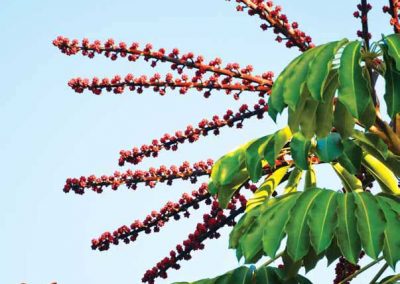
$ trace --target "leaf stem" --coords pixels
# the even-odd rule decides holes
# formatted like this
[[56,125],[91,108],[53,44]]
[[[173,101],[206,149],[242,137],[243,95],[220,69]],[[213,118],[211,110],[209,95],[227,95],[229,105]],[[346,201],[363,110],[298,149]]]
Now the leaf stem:
[[384,282],[381,284],[391,284],[395,282],[392,282],[400,279],[400,274],[397,274],[388,279]]
[[272,258],[265,262],[262,266],[268,266],[272,263],[279,258],[283,256],[284,252],[282,251],[273,258]]
[[347,277],[337,284],[343,284],[351,280],[355,277],[363,272],[381,261],[384,257],[385,256],[382,256],[375,260],[363,267],[359,270],[352,274]]
[[371,281],[370,284],[375,284],[375,283],[383,273],[388,267],[388,263],[385,263],[382,267],[374,277]]

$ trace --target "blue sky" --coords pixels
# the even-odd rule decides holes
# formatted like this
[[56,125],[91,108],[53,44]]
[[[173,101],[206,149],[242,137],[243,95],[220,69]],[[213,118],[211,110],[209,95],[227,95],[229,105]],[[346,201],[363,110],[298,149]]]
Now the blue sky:
[[[208,0],[139,1],[135,0],[40,1],[2,0],[0,9],[1,61],[0,122],[1,187],[0,208],[0,283],[11,284],[25,282],[32,284],[48,283],[55,280],[62,284],[97,283],[139,283],[143,273],[161,259],[193,230],[204,209],[200,209],[190,220],[169,223],[160,233],[141,237],[132,245],[121,245],[102,253],[90,250],[90,240],[103,232],[145,217],[153,209],[158,210],[167,200],[176,200],[183,192],[192,190],[196,187],[186,182],[177,182],[171,187],[160,185],[153,190],[141,186],[134,192],[122,188],[116,192],[107,191],[100,195],[89,193],[83,196],[62,193],[62,187],[66,178],[92,174],[112,174],[117,168],[118,151],[141,145],[168,132],[173,132],[216,114],[223,114],[227,108],[237,109],[244,102],[254,104],[258,99],[252,94],[244,95],[240,102],[217,92],[208,101],[195,91],[183,97],[174,91],[163,97],[147,91],[141,95],[127,93],[117,96],[106,94],[100,97],[89,94],[77,95],[65,85],[69,79],[75,77],[111,76],[115,74],[154,74],[154,70],[141,61],[133,64],[123,60],[112,62],[100,56],[92,60],[78,56],[68,58],[52,46],[51,42],[58,34],[73,38],[106,39],[110,37],[128,42],[153,43],[154,47],[179,48],[183,51],[192,51],[209,59],[219,56],[226,62],[236,61],[243,65],[253,64],[256,74],[271,70],[278,74],[286,64],[299,53],[295,49],[289,50],[273,41],[273,34],[259,30],[259,19],[235,12],[235,2]],[[311,35],[316,45],[345,37],[354,38],[359,24],[352,16],[357,1],[285,1],[277,3],[282,5],[290,20],[298,21],[301,28]],[[269,119],[248,121],[243,130],[224,129],[220,137],[208,137],[192,145],[184,144],[178,152],[163,152],[158,159],[148,159],[136,168],[146,169],[150,166],[166,165],[217,157],[248,140],[274,131],[278,127]],[[182,263],[181,271],[171,271],[169,279],[157,281],[164,284],[180,280],[195,280],[207,276],[214,276],[238,266],[233,252],[227,249],[227,230],[223,238],[207,242],[205,251],[194,253],[192,261]],[[379,39],[381,33],[391,33],[387,15],[381,13],[382,1],[375,1],[371,24],[374,39]],[[331,267],[313,271],[308,276],[317,283],[325,283],[335,268]],[[338,180],[324,168],[318,185],[333,188],[338,187]],[[159,66],[159,73],[166,73],[168,68]],[[361,276],[353,283],[365,283]]]

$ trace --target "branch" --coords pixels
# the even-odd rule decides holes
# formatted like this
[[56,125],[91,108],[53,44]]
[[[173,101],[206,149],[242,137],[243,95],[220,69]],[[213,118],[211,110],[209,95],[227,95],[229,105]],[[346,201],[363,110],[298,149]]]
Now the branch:
[[281,6],[274,6],[273,1],[255,0],[236,0],[236,2],[243,4],[236,7],[237,11],[243,11],[244,9],[248,9],[248,14],[252,16],[257,14],[261,19],[265,20],[269,24],[263,24],[260,26],[264,31],[272,27],[275,34],[279,34],[276,39],[276,41],[281,42],[286,39],[286,46],[289,48],[295,46],[297,46],[302,52],[314,46],[312,43],[311,37],[305,34],[305,33],[298,29],[298,23],[294,22],[290,24],[288,20],[286,15],[281,13]]
[[242,128],[244,120],[257,116],[256,117],[260,119],[263,118],[264,113],[268,111],[268,106],[264,99],[260,99],[257,104],[255,104],[253,110],[249,110],[248,105],[243,104],[236,113],[229,109],[226,112],[222,119],[218,116],[214,115],[211,120],[204,119],[198,123],[198,127],[193,127],[192,125],[188,125],[184,131],[176,131],[174,135],[166,134],[159,139],[154,139],[150,145],[143,144],[140,148],[136,147],[131,150],[120,150],[119,166],[123,166],[126,162],[136,164],[140,163],[144,157],[157,157],[159,152],[162,150],[170,150],[175,151],[178,149],[178,145],[187,142],[192,143],[199,140],[203,136],[207,136],[210,132],[215,135],[219,135],[220,129],[226,126],[231,127],[236,126],[238,128]]
[[225,68],[221,67],[223,61],[219,58],[214,59],[207,64],[204,62],[204,58],[200,55],[195,58],[195,55],[191,52],[181,56],[179,51],[176,47],[168,54],[164,48],[160,48],[158,51],[154,51],[152,44],[146,44],[145,49],[140,49],[138,43],[132,43],[130,47],[125,43],[121,42],[116,45],[113,39],[109,39],[103,45],[98,39],[91,43],[87,39],[83,39],[81,43],[75,39],[71,41],[67,37],[59,36],[53,41],[53,45],[59,48],[61,52],[67,55],[74,55],[79,53],[92,59],[97,54],[103,54],[112,60],[116,60],[119,57],[126,57],[130,61],[135,61],[141,57],[147,61],[151,60],[151,66],[155,67],[158,62],[171,62],[171,70],[176,70],[180,75],[184,68],[193,69],[197,69],[201,75],[209,72],[230,77],[237,78],[262,85],[272,86],[272,72],[267,72],[260,76],[252,75],[253,67],[249,65],[244,68],[240,68],[239,64],[235,63],[228,64]]

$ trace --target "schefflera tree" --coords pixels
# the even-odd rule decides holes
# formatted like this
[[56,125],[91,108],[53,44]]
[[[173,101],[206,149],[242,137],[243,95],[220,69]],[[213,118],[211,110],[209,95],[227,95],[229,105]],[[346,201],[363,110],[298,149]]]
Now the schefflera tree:
[[[219,237],[218,230],[225,226],[234,226],[230,234],[229,247],[235,249],[238,260],[243,258],[247,264],[215,278],[196,281],[197,284],[249,283],[312,283],[298,272],[302,268],[310,272],[325,256],[329,264],[338,259],[334,283],[347,283],[373,265],[383,263],[382,267],[370,283],[395,283],[400,277],[396,274],[380,279],[388,267],[394,270],[400,256],[400,205],[398,180],[400,176],[400,43],[398,10],[400,2],[393,0],[383,7],[383,12],[389,13],[394,32],[371,44],[368,29],[368,13],[373,6],[362,0],[353,15],[361,21],[362,29],[356,33],[362,40],[341,39],[318,46],[312,45],[310,37],[298,29],[297,22],[289,23],[286,15],[270,1],[254,0],[237,0],[237,11],[247,10],[249,15],[257,15],[266,22],[261,25],[262,30],[273,30],[279,43],[285,40],[287,48],[297,47],[302,53],[286,66],[274,83],[271,72],[253,76],[251,65],[242,68],[236,63],[230,63],[223,67],[221,59],[217,58],[206,64],[203,57],[189,53],[181,55],[177,48],[168,53],[165,49],[154,50],[149,43],[142,49],[136,42],[129,46],[125,43],[71,40],[60,36],[52,43],[67,55],[81,54],[90,58],[101,53],[114,61],[120,57],[134,62],[142,57],[154,67],[159,63],[170,63],[172,69],[179,77],[169,73],[164,77],[157,73],[151,77],[127,75],[123,79],[118,75],[111,79],[73,79],[68,83],[78,94],[88,90],[98,95],[105,91],[121,94],[126,89],[140,93],[149,88],[163,96],[170,88],[184,94],[191,88],[209,97],[212,91],[222,90],[239,100],[242,92],[256,93],[261,97],[252,110],[244,104],[236,113],[229,109],[224,115],[202,120],[196,128],[190,125],[185,129],[153,140],[151,144],[120,152],[119,165],[127,163],[137,164],[147,157],[157,157],[161,150],[177,150],[179,144],[196,141],[210,133],[217,135],[224,126],[241,128],[245,120],[254,117],[262,119],[266,111],[274,121],[284,111],[288,112],[287,126],[275,132],[250,141],[219,159],[215,164],[210,160],[197,162],[192,167],[187,161],[180,166],[151,168],[147,171],[133,170],[102,177],[91,176],[67,179],[63,191],[83,194],[87,188],[99,193],[109,186],[116,191],[122,184],[135,190],[140,183],[152,187],[164,182],[171,186],[174,179],[183,179],[195,183],[203,176],[210,176],[209,182],[201,184],[198,190],[184,194],[178,202],[168,202],[159,212],[153,211],[145,219],[103,234],[92,241],[92,249],[107,250],[113,244],[134,242],[141,232],[157,232],[170,220],[190,216],[189,209],[196,209],[203,203],[210,206],[210,211],[181,245],[144,274],[142,282],[153,283],[157,277],[166,278],[169,268],[179,269],[181,260],[189,260],[193,251],[203,249],[205,239]],[[321,164],[330,164],[344,187],[337,190],[317,187],[316,172]],[[380,98],[375,90],[375,83],[380,76],[385,82],[385,96]],[[365,254],[373,260],[361,269],[357,263]],[[386,122],[380,110],[385,103],[390,122]],[[248,201],[244,196],[246,188],[254,193]],[[269,257],[268,262],[255,266],[263,256]],[[276,268],[271,265],[280,257],[283,263]],[[269,96],[267,104],[264,96]]]

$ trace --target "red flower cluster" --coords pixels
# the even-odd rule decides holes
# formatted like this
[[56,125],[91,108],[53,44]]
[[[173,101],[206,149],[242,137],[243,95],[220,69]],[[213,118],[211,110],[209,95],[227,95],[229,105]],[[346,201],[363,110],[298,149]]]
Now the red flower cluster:
[[207,136],[210,132],[217,136],[220,132],[220,128],[225,126],[232,127],[236,125],[237,128],[242,128],[244,120],[255,116],[262,120],[264,113],[268,111],[268,106],[262,97],[258,102],[259,103],[254,105],[253,110],[249,110],[248,105],[243,104],[236,113],[229,109],[225,113],[222,118],[216,115],[213,116],[211,120],[204,119],[198,123],[198,127],[193,127],[192,125],[188,125],[184,131],[176,131],[174,135],[166,134],[158,140],[159,139],[154,139],[150,145],[143,144],[140,148],[134,147],[132,151],[126,150],[120,150],[119,166],[123,166],[126,162],[136,164],[140,163],[144,157],[158,157],[158,152],[164,149],[176,151],[178,149],[178,145],[188,141],[192,143],[198,140],[202,136]]
[[167,182],[168,186],[172,184],[173,180],[178,179],[189,180],[193,183],[197,182],[198,177],[210,174],[211,168],[213,164],[213,160],[209,159],[206,162],[202,161],[197,162],[191,167],[189,162],[185,162],[180,166],[172,165],[169,169],[163,165],[158,168],[151,168],[147,171],[137,170],[133,171],[128,169],[124,174],[117,171],[111,176],[104,175],[100,177],[93,175],[86,177],[83,176],[79,178],[68,178],[64,187],[64,192],[67,193],[72,190],[77,194],[83,194],[86,189],[91,189],[95,192],[102,193],[104,188],[111,186],[112,190],[117,190],[120,185],[124,184],[129,188],[136,189],[138,183],[145,183],[146,186],[153,188],[159,182]]
[[274,6],[273,1],[255,0],[236,0],[236,2],[240,4],[236,7],[237,11],[243,11],[248,8],[248,14],[252,16],[257,14],[260,18],[268,22],[268,24],[263,23],[260,27],[264,30],[271,28],[273,28],[274,33],[277,34],[276,41],[281,42],[285,39],[286,40],[286,45],[288,48],[296,46],[302,51],[306,50],[313,47],[312,41],[311,37],[307,35],[302,31],[298,29],[298,23],[296,22],[289,23],[288,19],[286,15],[281,13],[281,6]]
[[[353,264],[347,261],[344,257],[340,257],[335,269],[336,276],[333,283],[336,284],[340,283],[349,276],[353,274],[358,270],[360,270],[360,266],[358,265]],[[359,259],[363,258],[365,254],[364,250],[360,254]],[[344,284],[350,284],[350,281],[346,281],[348,282],[344,282]]]
[[190,194],[184,193],[178,202],[168,202],[163,206],[159,212],[153,210],[143,221],[135,220],[129,227],[125,225],[120,227],[112,233],[108,232],[103,233],[99,238],[92,240],[92,249],[97,249],[101,251],[109,249],[110,244],[118,245],[120,240],[127,244],[136,240],[139,233],[144,232],[149,235],[152,231],[158,233],[161,227],[172,218],[176,220],[180,219],[181,215],[188,218],[190,215],[188,209],[192,208],[196,210],[201,202],[205,201],[208,206],[212,203],[210,195],[207,191],[207,184],[203,183],[198,190],[194,191]]
[[62,53],[69,55],[74,55],[80,52],[83,55],[92,58],[97,54],[103,54],[110,59],[115,60],[119,57],[127,58],[130,61],[135,61],[141,57],[150,62],[152,67],[156,66],[158,62],[171,62],[171,69],[181,74],[185,68],[192,69],[197,69],[196,76],[200,77],[207,72],[211,72],[215,74],[241,79],[245,82],[250,82],[265,86],[272,86],[271,78],[267,76],[255,76],[250,73],[254,70],[250,65],[242,69],[238,63],[227,64],[226,67],[222,67],[222,61],[219,57],[206,64],[202,55],[196,56],[191,52],[181,55],[177,47],[168,53],[163,47],[157,50],[153,50],[153,46],[149,43],[141,50],[138,43],[133,43],[129,46],[123,42],[116,44],[113,39],[107,40],[104,44],[97,40],[91,43],[87,39],[83,39],[80,43],[77,39],[71,40],[65,37],[59,36],[52,43],[60,49]]
[[390,6],[383,6],[383,12],[385,13],[389,13],[391,16],[390,24],[393,26],[395,34],[396,33],[400,33],[399,11],[400,7],[400,1],[398,0],[390,0],[389,2]]
[[270,91],[270,86],[256,85],[252,85],[250,81],[243,80],[243,83],[236,82],[232,83],[232,77],[226,77],[221,80],[219,74],[213,74],[207,80],[202,80],[202,75],[196,75],[190,79],[188,75],[183,74],[178,78],[174,78],[172,74],[168,73],[163,80],[160,74],[156,73],[152,77],[148,78],[144,75],[135,78],[132,74],[128,74],[123,79],[118,74],[111,79],[107,78],[100,79],[94,76],[93,80],[77,78],[72,79],[67,83],[76,93],[81,93],[86,89],[97,95],[101,94],[103,89],[116,94],[122,94],[127,87],[131,91],[135,91],[139,94],[143,93],[144,88],[152,87],[153,91],[158,93],[163,96],[165,95],[168,88],[173,90],[177,88],[182,95],[186,94],[189,89],[194,89],[200,92],[205,91],[203,96],[207,98],[211,95],[211,90],[225,90],[226,94],[230,95],[232,91],[237,91],[234,97],[237,98],[240,93],[244,91],[257,92],[263,97],[267,93]]
[[198,223],[194,232],[188,236],[188,238],[181,245],[177,245],[175,250],[171,250],[169,257],[166,257],[156,264],[153,268],[148,270],[144,275],[142,279],[144,283],[154,284],[154,280],[159,277],[163,278],[167,278],[167,270],[171,268],[178,269],[180,268],[179,261],[184,260],[190,260],[192,251],[200,250],[204,249],[204,240],[208,239],[219,238],[220,236],[218,230],[227,225],[232,227],[235,223],[234,219],[240,214],[243,213],[247,202],[245,197],[237,193],[227,207],[229,212],[227,215],[219,206],[219,202],[215,200],[213,201],[210,213],[203,216],[203,223]]

